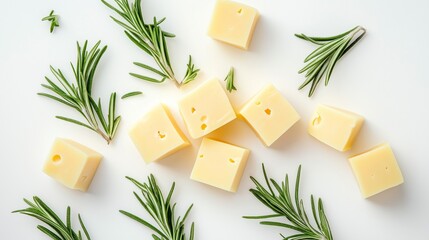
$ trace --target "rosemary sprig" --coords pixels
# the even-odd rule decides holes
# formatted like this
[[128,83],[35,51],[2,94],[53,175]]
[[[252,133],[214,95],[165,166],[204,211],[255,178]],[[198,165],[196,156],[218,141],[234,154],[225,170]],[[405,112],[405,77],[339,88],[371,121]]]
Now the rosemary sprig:
[[143,93],[140,91],[132,91],[134,92],[130,92],[125,94],[120,98],[123,99],[128,98],[134,96],[140,95]]
[[366,29],[360,26],[357,26],[352,29],[339,35],[328,37],[310,37],[303,34],[295,34],[295,36],[302,39],[313,43],[320,46],[305,58],[304,63],[309,63],[298,72],[301,73],[307,72],[305,75],[306,79],[299,88],[299,91],[311,83],[311,87],[308,96],[311,97],[314,93],[316,88],[323,76],[325,76],[325,86],[327,86],[335,66],[339,59],[357,43],[366,33]]
[[54,10],[52,10],[49,15],[43,18],[42,17],[42,21],[49,21],[51,22],[50,29],[50,33],[52,33],[53,32],[55,27],[59,27],[60,26],[59,23],[58,19],[59,17],[58,15],[54,15]]
[[46,227],[38,224],[37,228],[52,239],[57,240],[83,240],[85,236],[87,240],[91,240],[88,232],[81,218],[80,214],[78,214],[78,218],[81,228],[83,232],[84,236],[80,230],[76,232],[73,228],[71,222],[71,208],[67,207],[66,223],[64,223],[54,211],[38,197],[34,195],[33,199],[34,203],[24,198],[24,202],[30,207],[24,209],[13,211],[13,213],[19,213],[30,216],[36,218],[46,224],[49,227]]
[[234,85],[234,69],[235,68],[231,67],[225,79],[223,80],[226,81],[226,89],[231,93],[234,89],[235,91],[237,90],[235,86]]
[[181,84],[186,84],[194,80],[197,76],[200,69],[195,69],[195,67],[193,63],[192,62],[192,58],[193,57],[189,56],[188,65],[187,63],[187,68],[184,79],[183,80]]
[[193,205],[188,208],[183,218],[181,217],[175,217],[175,208],[176,204],[171,205],[170,201],[175,187],[175,183],[172,184],[167,198],[164,197],[152,173],[148,178],[148,183],[141,183],[130,177],[125,177],[129,180],[141,191],[141,196],[134,191],[134,195],[139,202],[155,222],[157,226],[135,215],[123,210],[120,210],[121,213],[130,218],[142,224],[154,232],[152,236],[154,240],[183,240],[187,239],[192,240],[194,239],[194,222],[191,226],[189,239],[185,237],[185,222]]
[[171,65],[166,39],[175,37],[174,34],[163,31],[160,25],[167,18],[163,18],[158,21],[155,16],[153,19],[153,23],[149,24],[145,22],[141,8],[141,0],[135,0],[133,4],[126,0],[114,0],[118,7],[115,7],[104,0],[101,0],[104,4],[122,17],[123,21],[119,20],[111,15],[111,17],[115,22],[125,29],[125,33],[130,40],[145,52],[152,57],[158,67],[156,68],[150,66],[139,62],[134,62],[135,65],[147,70],[157,77],[151,77],[134,73],[130,73],[130,75],[143,80],[156,83],[161,83],[168,79],[173,80],[174,83],[183,85],[192,81],[196,78],[199,69],[195,69],[191,56],[189,56],[189,61],[187,65],[187,70],[185,76],[181,82],[177,80]]
[[42,93],[37,93],[39,95],[50,98],[74,109],[83,116],[87,123],[67,117],[59,116],[55,116],[59,119],[82,126],[92,130],[102,136],[109,144],[113,139],[120,123],[121,117],[115,115],[116,105],[116,93],[110,94],[110,98],[107,119],[103,113],[100,97],[96,103],[92,95],[92,88],[95,72],[100,59],[108,47],[106,46],[99,48],[100,42],[99,40],[90,51],[87,50],[87,40],[82,47],[77,42],[77,58],[76,65],[71,64],[72,69],[75,77],[76,83],[70,83],[66,78],[60,69],[56,69],[50,66],[50,70],[60,84],[56,84],[46,76],[45,78],[48,84],[42,84],[43,87],[51,91],[54,94]]
[[260,221],[261,224],[265,225],[288,228],[300,233],[286,237],[280,234],[284,240],[300,240],[304,239],[325,240],[332,240],[333,238],[323,205],[322,201],[319,197],[317,204],[317,210],[313,195],[311,195],[311,207],[315,225],[311,223],[304,207],[303,200],[299,198],[300,177],[301,173],[301,166],[299,166],[296,180],[294,197],[291,196],[288,175],[286,175],[285,179],[280,185],[274,180],[268,178],[264,165],[262,165],[265,182],[266,182],[268,189],[261,185],[255,178],[251,177],[251,179],[257,187],[254,189],[250,189],[250,191],[259,201],[272,210],[276,214],[257,216],[246,216],[243,218],[252,219],[267,219],[283,217],[290,223],[286,223],[278,221]]

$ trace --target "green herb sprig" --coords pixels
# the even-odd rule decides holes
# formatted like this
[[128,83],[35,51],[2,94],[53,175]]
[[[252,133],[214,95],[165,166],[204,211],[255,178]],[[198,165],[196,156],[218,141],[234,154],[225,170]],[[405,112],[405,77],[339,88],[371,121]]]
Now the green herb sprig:
[[315,90],[323,76],[325,76],[325,86],[327,86],[335,66],[339,59],[355,45],[366,33],[366,29],[360,26],[357,26],[352,29],[336,36],[326,37],[310,37],[303,34],[295,34],[295,36],[320,46],[305,58],[304,63],[308,64],[300,70],[299,73],[307,72],[305,75],[306,79],[298,89],[301,90],[309,84],[311,83],[310,90],[308,96],[310,97],[314,94]]
[[118,7],[115,7],[104,0],[101,0],[105,5],[117,13],[124,20],[122,21],[112,16],[111,17],[115,22],[125,29],[125,33],[130,40],[145,52],[152,57],[158,67],[159,68],[155,68],[146,64],[134,62],[135,65],[147,70],[157,77],[151,77],[134,73],[130,73],[130,75],[143,80],[156,83],[161,83],[168,79],[172,80],[175,84],[180,85],[186,84],[194,80],[198,73],[199,69],[195,69],[191,56],[189,56],[189,61],[187,65],[187,70],[185,76],[182,81],[178,82],[171,65],[166,39],[175,37],[175,35],[171,33],[162,30],[161,23],[165,21],[166,17],[158,21],[156,17],[153,18],[153,23],[150,24],[145,22],[141,7],[141,0],[135,0],[133,4],[126,0],[115,0]]
[[50,78],[45,77],[48,84],[42,84],[43,87],[51,91],[53,94],[45,93],[39,93],[37,94],[52,99],[76,110],[86,120],[87,124],[81,121],[66,117],[60,116],[55,116],[59,119],[88,128],[102,136],[106,140],[108,144],[113,140],[121,120],[121,116],[116,116],[116,93],[110,94],[110,99],[107,118],[103,113],[100,97],[97,102],[92,95],[92,89],[94,77],[98,63],[106,50],[107,46],[99,48],[100,42],[99,40],[88,52],[87,47],[87,40],[82,47],[77,42],[77,58],[76,65],[71,64],[75,79],[75,84],[68,81],[60,69],[56,69],[50,66],[50,70],[60,84],[54,83]]
[[30,207],[24,209],[13,211],[13,213],[18,213],[30,216],[36,218],[46,224],[48,226],[46,227],[38,224],[37,228],[52,239],[55,240],[83,240],[85,236],[87,240],[91,240],[90,236],[81,218],[80,214],[78,214],[78,218],[83,234],[80,230],[76,232],[73,228],[71,222],[71,208],[67,207],[66,223],[64,223],[56,213],[46,204],[38,197],[34,195],[33,199],[34,203],[24,198],[24,202]]
[[151,174],[148,178],[148,183],[141,183],[134,179],[129,177],[125,177],[129,180],[141,191],[141,197],[138,193],[134,192],[136,198],[146,211],[152,218],[156,224],[152,224],[133,214],[123,210],[120,210],[121,213],[130,218],[142,224],[154,232],[152,236],[154,240],[187,240],[185,239],[194,240],[194,222],[191,226],[189,239],[185,237],[185,222],[193,205],[188,208],[183,218],[179,216],[176,219],[175,212],[175,208],[176,204],[171,205],[170,201],[175,188],[175,183],[172,184],[167,198],[164,198],[161,190],[156,181],[155,177]]
[[224,80],[225,82],[226,80],[226,89],[231,93],[234,89],[235,91],[237,90],[235,86],[234,85],[234,78],[235,72],[234,74],[234,69],[235,68],[231,67],[227,75]]
[[49,21],[51,22],[50,29],[50,33],[52,33],[53,32],[55,27],[59,27],[60,26],[59,23],[59,17],[58,15],[54,15],[54,10],[52,10],[49,15],[43,18],[42,17],[42,21]]
[[200,69],[195,69],[195,65],[192,62],[192,58],[193,57],[189,56],[188,65],[187,63],[187,68],[183,81],[180,83],[184,85],[194,80],[197,76]]
[[280,234],[284,240],[301,240],[305,239],[324,240],[333,240],[333,238],[327,218],[324,209],[322,201],[319,197],[317,204],[317,209],[313,195],[311,195],[311,209],[315,224],[312,224],[304,207],[303,200],[299,198],[299,193],[301,170],[301,166],[299,166],[295,184],[294,197],[291,196],[288,175],[286,175],[285,180],[280,184],[274,180],[268,178],[264,165],[262,165],[264,178],[268,189],[262,185],[252,176],[251,179],[257,187],[249,190],[259,201],[272,210],[276,214],[257,216],[246,216],[243,218],[252,219],[262,219],[283,218],[290,223],[286,223],[282,221],[261,221],[260,224],[286,228],[300,232],[297,234],[286,237],[284,235]]

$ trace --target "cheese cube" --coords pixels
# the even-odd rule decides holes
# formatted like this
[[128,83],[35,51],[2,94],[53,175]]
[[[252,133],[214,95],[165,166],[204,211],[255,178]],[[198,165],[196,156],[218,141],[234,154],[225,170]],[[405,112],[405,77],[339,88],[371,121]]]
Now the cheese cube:
[[238,188],[240,181],[247,163],[247,159],[250,151],[246,149],[225,143],[205,138],[204,138],[198,153],[191,175],[191,179],[197,181],[231,192],[236,192]]
[[199,87],[188,94],[179,101],[179,108],[184,121],[192,138],[199,138],[217,129],[235,119],[237,117],[225,92],[217,79],[213,79],[203,83]]
[[254,30],[259,17],[259,14],[256,9],[243,4],[227,0],[218,0],[216,3],[209,28],[208,35],[215,39],[229,44],[247,50],[251,41]]
[[189,143],[187,139],[181,131],[168,109],[163,104],[159,104],[150,110],[143,118],[139,120],[129,132],[129,134],[134,144],[142,157],[147,163],[155,161],[163,158],[178,151],[179,150],[189,145]]
[[388,144],[382,144],[361,154],[348,158],[360,188],[362,195],[366,198],[401,184],[404,182],[403,177],[392,150]]
[[354,113],[324,105],[319,105],[309,124],[308,133],[320,141],[340,151],[346,151],[351,148],[356,137],[359,132],[364,121],[363,117]]
[[265,87],[257,94],[247,102],[239,112],[239,115],[243,117],[266,146],[270,146],[272,144],[300,119],[299,115],[293,107],[281,94],[274,86],[270,84]]
[[44,166],[43,171],[48,175],[69,188],[82,191],[86,191],[90,185],[102,158],[102,155],[91,149],[85,146],[71,140],[59,138],[55,140]]

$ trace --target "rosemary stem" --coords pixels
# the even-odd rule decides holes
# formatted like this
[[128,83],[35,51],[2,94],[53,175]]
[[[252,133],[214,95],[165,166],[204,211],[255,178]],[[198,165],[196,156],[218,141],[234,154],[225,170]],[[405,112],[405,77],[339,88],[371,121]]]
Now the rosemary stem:
[[180,85],[173,72],[171,68],[169,66],[166,70],[170,80],[171,80],[175,83],[176,87],[180,87]]
[[359,33],[361,30],[363,35],[364,34],[366,33],[366,29],[364,27],[360,26],[358,26],[356,30],[351,33],[351,34],[353,37],[358,33]]
[[180,87],[180,85],[178,81],[175,77],[174,75],[169,75],[169,79],[175,83],[176,87]]
[[102,130],[98,128],[97,127],[96,132],[103,137],[106,141],[108,145],[111,143],[112,139],[108,136],[102,131],[100,131]]
[[89,118],[90,123],[93,128],[97,130],[99,130],[97,122],[93,113],[92,115],[89,111],[90,106],[89,103],[87,107],[86,105],[84,109],[86,113]]

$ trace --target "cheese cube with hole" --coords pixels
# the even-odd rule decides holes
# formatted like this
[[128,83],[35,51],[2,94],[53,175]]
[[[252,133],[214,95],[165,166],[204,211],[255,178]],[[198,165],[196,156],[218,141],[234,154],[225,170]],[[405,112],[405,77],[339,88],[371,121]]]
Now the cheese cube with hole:
[[382,144],[371,149],[361,154],[348,158],[362,194],[364,198],[366,198],[401,184],[404,182],[402,174],[391,147],[387,144]]
[[250,151],[247,149],[222,142],[204,138],[201,144],[191,175],[191,179],[203,183],[231,192],[236,192],[245,169]]
[[243,49],[247,50],[251,41],[255,27],[259,17],[259,14],[257,10],[249,6],[237,2],[226,0],[218,0],[216,3],[209,28],[208,35],[214,39],[218,40]]
[[309,124],[308,133],[320,141],[339,151],[348,151],[352,146],[356,137],[358,134],[364,121],[363,117],[357,114],[344,110],[324,105],[319,105],[316,110]]
[[179,101],[179,108],[186,126],[192,138],[199,138],[223,126],[236,118],[236,115],[225,92],[220,84],[218,79],[213,79],[203,83]]
[[164,158],[180,150],[189,145],[188,140],[177,125],[173,117],[167,107],[162,104],[159,104],[146,113],[144,117],[137,122],[130,130],[129,134],[133,142],[143,159],[148,163]]
[[265,87],[244,105],[239,112],[239,115],[249,124],[265,146],[270,146],[301,118],[293,107],[271,83]]
[[44,166],[43,171],[48,175],[67,187],[73,189],[83,191],[87,191],[93,179],[103,155],[83,145],[71,140],[59,138],[55,140]]

